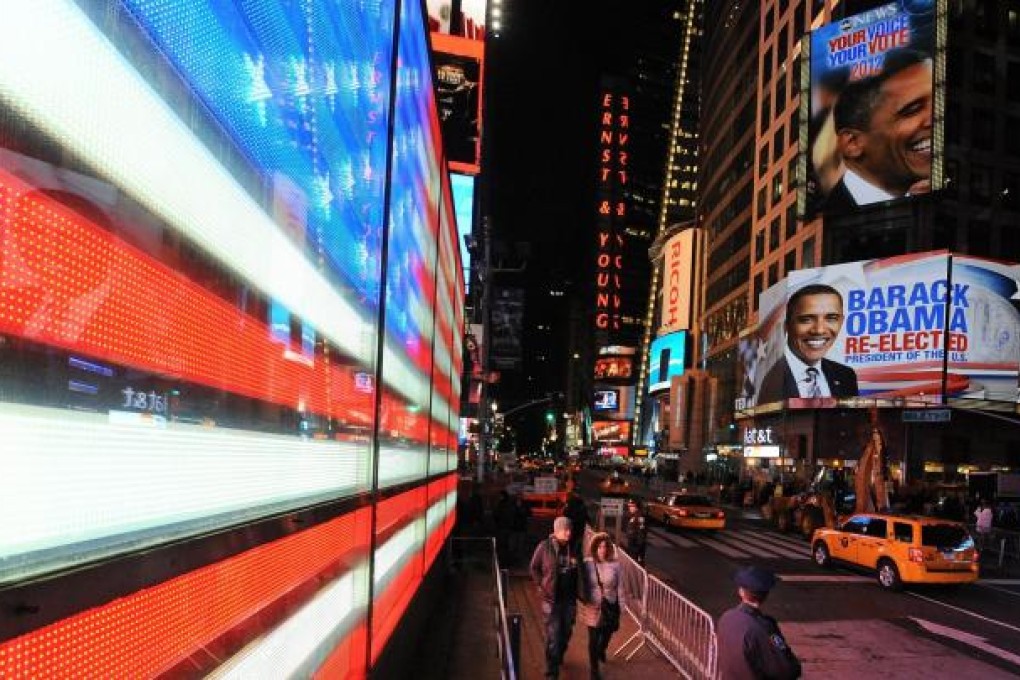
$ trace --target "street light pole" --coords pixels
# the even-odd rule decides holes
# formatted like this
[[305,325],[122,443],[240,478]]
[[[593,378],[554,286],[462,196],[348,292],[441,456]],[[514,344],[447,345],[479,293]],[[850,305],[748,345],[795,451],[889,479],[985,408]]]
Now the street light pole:
[[480,355],[482,380],[478,411],[479,428],[478,443],[478,455],[476,470],[478,483],[484,482],[486,470],[486,462],[489,436],[487,430],[491,426],[492,418],[489,408],[489,391],[490,367],[489,363],[491,338],[490,307],[492,270],[491,263],[491,231],[489,217],[485,214],[482,219],[483,241],[483,266],[481,270],[482,288],[480,307],[482,328],[482,342]]

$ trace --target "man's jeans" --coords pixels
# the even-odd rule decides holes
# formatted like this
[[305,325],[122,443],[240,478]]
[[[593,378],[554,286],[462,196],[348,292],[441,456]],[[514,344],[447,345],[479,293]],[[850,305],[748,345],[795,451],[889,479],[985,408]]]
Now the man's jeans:
[[545,616],[546,656],[546,676],[557,676],[564,654],[569,642],[576,614],[576,601],[549,603],[543,600],[542,605],[542,611]]

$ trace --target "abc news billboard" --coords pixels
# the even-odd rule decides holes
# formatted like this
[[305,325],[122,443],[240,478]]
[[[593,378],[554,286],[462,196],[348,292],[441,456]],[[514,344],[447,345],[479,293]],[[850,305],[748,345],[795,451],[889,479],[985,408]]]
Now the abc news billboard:
[[902,199],[932,192],[933,164],[936,154],[933,116],[935,101],[934,61],[936,24],[935,3],[929,0],[899,0],[814,29],[810,38],[810,97],[806,98],[808,115],[807,179],[805,190],[805,214],[854,212],[861,206]]
[[900,406],[941,401],[943,386],[948,397],[1016,402],[1020,331],[1020,266],[941,252],[849,263],[798,271],[761,294],[759,326],[739,342],[743,375],[735,408],[745,410],[785,401],[787,407],[871,406],[876,405]]

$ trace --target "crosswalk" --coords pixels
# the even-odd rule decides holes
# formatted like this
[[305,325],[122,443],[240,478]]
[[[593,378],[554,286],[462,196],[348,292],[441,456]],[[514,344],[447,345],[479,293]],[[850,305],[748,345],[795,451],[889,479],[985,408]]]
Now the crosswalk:
[[683,534],[669,532],[660,528],[653,528],[649,533],[649,546],[661,548],[706,549],[713,550],[729,558],[740,559],[756,558],[767,559],[811,560],[811,552],[807,543],[795,537],[787,536],[771,531],[752,531],[744,529],[729,529],[709,534],[705,533],[687,532]]

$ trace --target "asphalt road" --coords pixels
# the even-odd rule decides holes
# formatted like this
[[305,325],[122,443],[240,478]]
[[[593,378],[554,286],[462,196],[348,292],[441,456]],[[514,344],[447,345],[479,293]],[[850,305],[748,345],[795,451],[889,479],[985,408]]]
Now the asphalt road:
[[[781,578],[764,609],[777,618],[794,649],[805,663],[806,677],[1020,677],[1020,580],[983,579],[976,584],[954,588],[914,587],[899,593],[882,592],[872,575],[843,568],[821,569],[812,563],[807,540],[779,533],[751,513],[727,507],[727,529],[714,533],[668,530],[653,523],[645,562],[651,572],[715,618],[737,602],[731,576],[744,565],[755,564],[772,570]],[[581,475],[580,491],[590,502],[599,499],[595,482],[605,475],[588,472]]]

